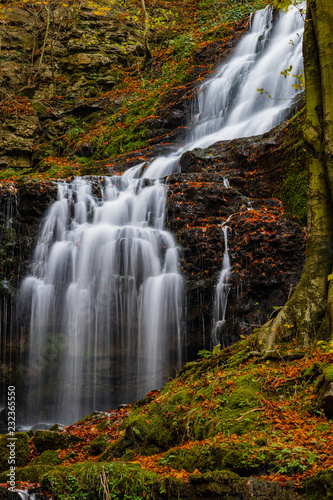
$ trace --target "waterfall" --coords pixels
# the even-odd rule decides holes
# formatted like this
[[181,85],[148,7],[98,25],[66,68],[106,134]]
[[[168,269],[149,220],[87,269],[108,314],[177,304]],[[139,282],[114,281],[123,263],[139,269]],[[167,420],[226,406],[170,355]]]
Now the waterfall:
[[[158,157],[144,170],[144,164],[136,165],[122,176],[106,177],[96,180],[76,179],[71,183],[60,182],[58,186],[58,200],[51,206],[41,229],[29,276],[23,281],[20,292],[21,329],[29,328],[29,364],[26,378],[29,410],[28,420],[35,421],[41,418],[69,423],[93,410],[137,399],[163,383],[170,374],[170,365],[176,370],[181,366],[181,353],[184,342],[184,305],[183,280],[178,270],[178,249],[171,234],[164,229],[166,192],[163,184],[156,180],[178,170],[178,160],[185,151],[206,147],[217,141],[265,133],[280,122],[299,90],[292,86],[296,80],[292,75],[285,78],[279,73],[292,66],[292,74],[298,74],[302,66],[302,42],[303,20],[297,9],[293,7],[273,19],[272,8],[254,13],[249,31],[241,40],[232,57],[200,86],[197,101],[197,112],[188,126],[188,142],[181,148],[177,148],[168,156]],[[219,327],[224,323],[229,284],[230,263],[228,253],[227,227],[223,227],[225,250],[222,269],[216,292],[213,340],[217,341]],[[258,88],[266,90],[271,96],[258,92]]]
[[[176,170],[179,159],[184,152],[196,148],[205,148],[218,141],[263,134],[282,121],[294,98],[301,91],[297,88],[298,81],[296,77],[302,70],[302,37],[304,29],[304,19],[296,7],[291,6],[287,12],[278,12],[277,19],[273,20],[273,8],[269,6],[264,10],[258,11],[252,16],[249,32],[243,36],[229,61],[221,65],[212,77],[204,82],[199,89],[197,107],[199,112],[192,117],[188,129],[188,139],[186,145],[177,149],[169,156],[159,157],[152,162],[143,176],[150,178],[163,177]],[[288,77],[284,78],[281,73],[292,66],[292,70]],[[262,93],[257,89],[263,89]]]
[[171,234],[163,229],[164,219],[165,189],[157,180],[149,185],[126,176],[100,179],[99,186],[94,185],[87,179],[77,179],[71,184],[59,183],[57,200],[50,208],[43,225],[33,259],[31,274],[21,284],[20,301],[23,317],[30,317],[29,378],[28,420],[35,421],[36,417],[71,422],[96,408],[103,408],[144,397],[147,391],[160,386],[170,374],[170,363],[177,370],[181,364],[183,293],[182,278],[178,271],[178,249]]
[[231,268],[228,247],[228,238],[227,233],[230,228],[227,226],[223,226],[222,230],[224,238],[225,248],[223,258],[223,262],[222,269],[220,273],[218,285],[216,286],[215,295],[214,305],[213,322],[212,341],[213,345],[217,345],[220,341],[219,332],[225,321],[227,302],[230,289],[229,278],[230,280]]

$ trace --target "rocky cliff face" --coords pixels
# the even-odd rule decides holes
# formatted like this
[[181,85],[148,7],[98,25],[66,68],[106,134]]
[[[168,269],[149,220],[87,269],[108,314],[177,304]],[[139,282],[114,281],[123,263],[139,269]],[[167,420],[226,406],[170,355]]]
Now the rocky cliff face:
[[[281,193],[279,180],[283,173],[282,167],[289,153],[283,145],[286,137],[286,124],[262,136],[218,143],[205,150],[196,150],[185,153],[179,162],[184,173],[174,174],[167,179],[168,191],[168,226],[174,233],[182,249],[182,265],[188,289],[188,335],[191,355],[204,341],[209,347],[212,327],[214,292],[222,265],[224,249],[224,239],[221,226],[226,224],[230,229],[228,238],[232,271],[230,283],[231,289],[229,296],[225,323],[219,332],[221,344],[225,346],[239,339],[241,335],[247,335],[271,318],[285,302],[297,285],[304,261],[305,231],[300,220],[284,211],[283,205],[277,198]],[[229,179],[230,187],[225,187],[225,179]]]
[[[121,106],[124,95],[110,92],[125,79],[144,71],[145,50],[142,39],[133,28],[133,21],[124,16],[115,15],[112,9],[98,12],[95,3],[85,0],[78,2],[69,2],[69,6],[63,8],[61,2],[48,14],[41,4],[30,2],[16,2],[0,5],[1,66],[0,79],[0,111],[2,122],[0,133],[0,170],[9,172],[5,175],[17,172],[43,171],[42,162],[44,158],[59,156],[85,159],[93,156],[97,163],[90,166],[90,172],[115,163],[107,160],[100,165],[98,155],[105,157],[104,150],[89,142],[83,142],[78,145],[76,139],[85,132],[93,129],[96,124],[104,123]],[[155,116],[144,118],[131,132],[135,144],[135,138],[144,135],[144,142],[151,147],[162,142],[168,143],[182,134],[189,110],[197,76],[210,69],[214,63],[228,57],[230,49],[241,35],[243,24],[239,23],[234,30],[228,30],[235,35],[209,43],[197,51],[192,71],[177,89],[168,94]],[[158,40],[159,34],[151,30],[150,39],[167,44],[168,37],[162,42]],[[161,67],[156,67],[151,78],[160,78]],[[172,29],[168,35],[172,36]]]

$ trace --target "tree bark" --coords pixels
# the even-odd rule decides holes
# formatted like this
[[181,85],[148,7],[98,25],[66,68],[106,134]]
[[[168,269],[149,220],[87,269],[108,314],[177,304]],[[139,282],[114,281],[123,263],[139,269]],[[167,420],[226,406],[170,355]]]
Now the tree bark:
[[307,203],[308,209],[307,218],[308,232],[306,252],[306,261],[300,281],[293,295],[275,319],[266,324],[259,333],[259,338],[267,350],[272,349],[276,341],[292,335],[297,337],[300,345],[305,346],[314,338],[328,338],[332,336],[333,318],[333,281],[328,288],[328,275],[332,273],[333,257],[333,210],[332,206],[333,194],[333,113],[333,25],[331,0],[308,0],[303,46],[306,98],[306,119],[304,129],[304,140],[307,153],[308,186],[307,195]]

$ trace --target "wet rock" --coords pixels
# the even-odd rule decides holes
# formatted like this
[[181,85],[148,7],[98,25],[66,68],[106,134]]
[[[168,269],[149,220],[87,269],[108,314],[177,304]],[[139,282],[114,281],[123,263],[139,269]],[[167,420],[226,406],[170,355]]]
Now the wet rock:
[[203,171],[202,161],[203,163],[203,161],[198,151],[200,152],[202,150],[198,150],[194,149],[195,150],[185,152],[181,157],[179,162],[180,164],[182,174],[183,173],[195,173]]
[[109,434],[105,433],[99,436],[90,442],[89,445],[90,454],[93,456],[97,456],[104,452],[109,445],[108,439],[108,435]]
[[[221,344],[225,346],[239,339],[240,335],[247,335],[266,321],[274,314],[275,308],[283,305],[298,283],[304,259],[305,234],[301,224],[296,218],[284,213],[282,203],[271,197],[275,184],[265,185],[266,197],[257,200],[252,192],[263,187],[262,177],[256,177],[255,184],[249,185],[247,174],[252,167],[246,139],[245,144],[232,153],[238,160],[230,159],[232,149],[229,143],[225,144],[225,156],[216,150],[221,144],[205,150],[191,152],[187,157],[192,168],[201,168],[203,173],[191,173],[173,174],[167,178],[168,194],[167,225],[173,232],[182,249],[181,262],[187,288],[188,316],[188,336],[191,340],[190,355],[200,348],[200,338],[210,338],[212,323],[214,292],[222,266],[224,247],[224,239],[220,225],[226,225],[230,228],[228,235],[232,272],[230,280],[231,290],[229,295],[226,321],[220,331]],[[225,188],[225,178],[228,178],[231,188]],[[263,143],[264,152],[268,147]],[[256,159],[261,158],[259,152]],[[238,162],[243,163],[241,169]]]

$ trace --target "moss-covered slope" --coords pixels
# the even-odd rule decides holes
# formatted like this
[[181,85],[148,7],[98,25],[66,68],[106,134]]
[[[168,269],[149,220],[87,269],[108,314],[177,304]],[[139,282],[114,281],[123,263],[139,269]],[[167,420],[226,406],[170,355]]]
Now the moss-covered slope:
[[[229,498],[248,499],[254,493],[256,498],[289,499],[297,498],[312,499],[331,498],[333,457],[332,452],[332,414],[324,414],[325,400],[323,388],[332,383],[330,379],[333,361],[333,346],[322,343],[315,348],[298,351],[290,344],[277,345],[275,350],[263,356],[260,352],[260,342],[253,336],[221,351],[215,348],[214,353],[203,351],[198,361],[187,364],[179,375],[162,389],[148,394],[146,398],[130,406],[103,413],[96,412],[79,422],[65,429],[46,432],[49,449],[54,450],[52,439],[57,443],[61,434],[67,449],[40,452],[41,431],[30,440],[29,464],[16,470],[17,480],[35,480],[55,498],[87,499],[100,498]],[[0,477],[3,482],[7,479],[5,471]],[[70,435],[82,438],[70,441]]]

